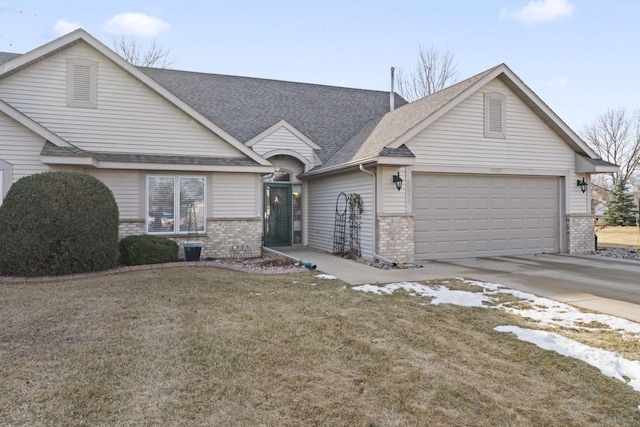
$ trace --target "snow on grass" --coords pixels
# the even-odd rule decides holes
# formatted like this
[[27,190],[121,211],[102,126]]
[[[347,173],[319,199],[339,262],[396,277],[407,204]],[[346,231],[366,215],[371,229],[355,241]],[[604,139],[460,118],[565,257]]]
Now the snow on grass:
[[635,390],[640,392],[640,361],[631,361],[621,356],[616,353],[591,347],[573,340],[551,332],[521,328],[516,326],[499,326],[493,329],[499,332],[509,332],[515,334],[519,340],[534,344],[543,349],[549,351],[554,351],[564,356],[580,360],[600,370],[603,375],[623,381],[629,385]]
[[315,276],[314,277],[326,280],[334,280],[338,279],[334,276],[326,274],[319,274]]
[[482,287],[484,292],[490,295],[509,294],[525,302],[528,308],[512,304],[500,304],[496,307],[514,314],[537,321],[546,326],[553,326],[570,328],[580,330],[592,330],[603,329],[590,326],[595,323],[600,324],[611,330],[617,331],[624,336],[630,335],[640,338],[640,324],[613,316],[597,313],[586,313],[573,306],[546,298],[539,297],[533,294],[506,288],[500,285],[483,282],[471,281],[465,281],[465,283]]
[[[460,279],[463,284],[482,287],[482,292],[471,292],[451,289],[442,285],[430,285],[411,282],[394,283],[383,286],[368,285],[356,286],[351,289],[380,295],[389,294],[402,288],[413,296],[421,296],[431,298],[430,304],[450,304],[468,307],[476,307],[500,309],[520,316],[538,321],[541,325],[569,328],[580,330],[613,330],[618,332],[625,338],[640,339],[640,324],[613,316],[595,313],[585,313],[570,305],[524,292],[506,288],[501,285]],[[499,326],[494,329],[500,332],[512,332],[521,340],[535,344],[541,348],[583,361],[599,369],[604,375],[621,380],[640,392],[640,361],[632,361],[612,352],[588,346],[555,333],[522,328],[515,326]],[[500,303],[500,294],[510,295],[520,300],[515,302]]]
[[450,289],[444,286],[432,287],[413,282],[403,282],[399,283],[395,283],[380,287],[373,285],[364,285],[355,287],[352,289],[379,294],[390,294],[399,289],[403,289],[415,295],[432,298],[431,304],[435,305],[442,304],[450,304],[469,307],[482,307],[485,302],[492,302],[491,298],[481,293],[475,293]]

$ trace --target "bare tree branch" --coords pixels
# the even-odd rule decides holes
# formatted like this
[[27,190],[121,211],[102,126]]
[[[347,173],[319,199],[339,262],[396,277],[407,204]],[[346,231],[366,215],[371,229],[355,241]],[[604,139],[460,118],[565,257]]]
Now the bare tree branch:
[[610,109],[585,126],[582,133],[585,140],[602,159],[620,166],[620,173],[609,173],[609,180],[600,184],[610,190],[616,180],[621,179],[624,183],[637,184],[640,161],[640,112],[630,117],[624,109]]
[[414,68],[407,71],[402,68],[398,68],[397,74],[398,78],[398,93],[406,99],[410,101],[416,100],[440,90],[454,82],[458,75],[454,55],[447,50],[439,50],[432,46],[426,50],[422,45],[419,45],[418,58],[418,62]]
[[113,45],[116,52],[126,60],[135,66],[167,68],[174,62],[169,57],[169,49],[163,49],[155,40],[148,46],[144,46],[137,38],[130,38],[123,35],[114,38]]

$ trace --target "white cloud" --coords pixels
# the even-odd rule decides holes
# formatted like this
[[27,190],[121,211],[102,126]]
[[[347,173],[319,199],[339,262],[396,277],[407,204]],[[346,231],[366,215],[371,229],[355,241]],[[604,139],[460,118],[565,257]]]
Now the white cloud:
[[71,32],[81,27],[81,25],[74,23],[62,19],[58,20],[53,29],[53,33],[58,37],[62,36]]
[[526,23],[545,22],[552,21],[562,17],[572,15],[575,7],[567,0],[534,0],[520,10],[513,12],[503,9],[500,14],[500,18],[512,18]]
[[158,18],[153,17],[140,13],[129,12],[116,15],[112,18],[104,25],[104,29],[110,33],[119,34],[124,34],[145,37],[151,37],[156,36],[162,32],[171,28],[170,24]]

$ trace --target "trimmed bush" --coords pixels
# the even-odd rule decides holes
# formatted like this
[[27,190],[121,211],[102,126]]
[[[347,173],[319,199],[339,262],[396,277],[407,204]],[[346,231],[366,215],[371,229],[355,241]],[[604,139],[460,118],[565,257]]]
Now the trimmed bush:
[[118,258],[118,234],[119,212],[112,192],[97,178],[79,172],[47,172],[21,178],[12,185],[0,209],[0,274],[12,276],[39,276],[60,275],[105,270],[116,267]]
[[136,235],[123,238],[120,242],[120,259],[122,264],[127,265],[133,265],[154,264],[177,261],[179,248],[176,242],[167,238],[149,235]]

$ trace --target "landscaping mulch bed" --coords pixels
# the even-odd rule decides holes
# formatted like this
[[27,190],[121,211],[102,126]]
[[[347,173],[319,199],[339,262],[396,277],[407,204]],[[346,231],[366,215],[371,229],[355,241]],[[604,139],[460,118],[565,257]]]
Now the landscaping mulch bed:
[[595,255],[600,256],[614,258],[619,259],[638,260],[638,249],[628,248],[607,247],[603,247],[598,249]]

